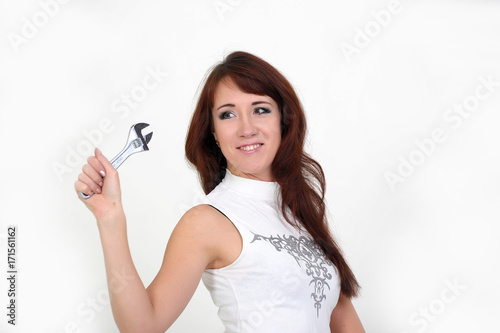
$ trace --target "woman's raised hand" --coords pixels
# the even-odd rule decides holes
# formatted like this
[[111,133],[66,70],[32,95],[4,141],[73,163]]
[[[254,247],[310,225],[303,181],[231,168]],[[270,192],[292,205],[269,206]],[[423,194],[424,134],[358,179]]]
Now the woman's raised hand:
[[117,170],[111,164],[105,156],[96,147],[94,156],[90,156],[87,160],[87,164],[83,166],[82,171],[74,185],[75,189],[77,193],[81,192],[91,196],[85,199],[78,195],[81,201],[84,202],[89,209],[94,215],[98,221],[105,220],[112,218],[115,213],[122,213],[121,194],[119,178]]

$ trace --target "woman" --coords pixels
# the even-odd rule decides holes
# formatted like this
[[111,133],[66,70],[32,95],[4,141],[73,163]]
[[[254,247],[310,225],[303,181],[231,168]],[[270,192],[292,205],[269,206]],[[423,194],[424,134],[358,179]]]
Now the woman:
[[[181,218],[170,237],[159,273],[147,289],[142,284],[131,258],[127,240],[125,218],[121,202],[118,174],[98,149],[89,159],[75,184],[76,192],[95,193],[88,199],[81,199],[96,217],[104,253],[112,311],[121,332],[165,332],[184,309],[201,279],[210,292],[227,332],[334,332],[357,333],[364,330],[350,299],[358,294],[359,285],[328,230],[324,202],[325,180],[321,166],[303,151],[306,123],[301,105],[291,85],[274,67],[256,56],[243,52],[234,52],[212,69],[201,92],[190,126],[186,142],[186,157],[197,169],[206,197],[204,203],[192,208]],[[125,288],[111,288],[115,272],[128,276]]]

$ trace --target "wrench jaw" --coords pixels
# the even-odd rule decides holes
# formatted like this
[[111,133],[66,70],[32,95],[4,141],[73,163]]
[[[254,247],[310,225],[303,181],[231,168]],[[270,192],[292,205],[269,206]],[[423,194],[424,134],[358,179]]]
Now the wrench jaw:
[[149,150],[149,146],[148,148],[147,143],[149,143],[152,137],[153,133],[154,132],[151,132],[145,136],[143,142],[142,140],[143,144],[144,150]]
[[152,137],[153,132],[151,132],[144,137],[142,134],[142,130],[150,125],[146,123],[139,123],[132,126],[132,127],[137,137],[140,138],[142,146],[143,149],[140,151],[145,150],[149,150],[149,148],[147,145],[150,141]]
[[142,130],[150,125],[146,123],[139,123],[134,125],[130,128],[129,135],[126,146],[124,150],[131,146],[133,147],[133,153],[142,152],[140,151],[150,150],[146,143],[149,143],[152,137],[153,132],[148,133],[145,137],[142,134]]
[[149,126],[149,124],[143,123],[139,123],[134,125],[130,128],[126,146],[124,148],[111,162],[111,163],[116,170],[130,155],[150,149],[146,144],[151,140],[152,132],[146,135],[146,138],[144,138],[141,132],[143,129]]

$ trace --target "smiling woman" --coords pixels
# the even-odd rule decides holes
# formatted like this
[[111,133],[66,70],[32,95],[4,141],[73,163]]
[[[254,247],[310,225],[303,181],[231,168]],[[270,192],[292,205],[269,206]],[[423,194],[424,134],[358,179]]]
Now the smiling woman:
[[[186,142],[186,156],[199,172],[201,182],[207,196],[206,203],[220,211],[234,224],[243,240],[243,247],[236,266],[217,271],[205,272],[203,278],[216,304],[220,306],[221,318],[226,325],[227,332],[238,332],[233,323],[245,324],[252,315],[243,310],[245,304],[254,300],[259,290],[266,290],[268,294],[278,290],[288,293],[286,299],[293,303],[301,298],[305,305],[311,301],[302,298],[292,290],[275,286],[272,282],[262,285],[262,281],[275,281],[284,271],[292,272],[291,267],[282,265],[282,258],[275,257],[276,261],[269,267],[260,261],[255,261],[245,274],[257,276],[253,281],[233,275],[241,266],[252,262],[251,257],[272,258],[269,252],[260,253],[254,242],[260,239],[272,239],[283,234],[282,247],[277,247],[277,240],[270,241],[278,251],[285,249],[291,254],[299,252],[302,237],[310,241],[313,250],[302,252],[307,259],[308,275],[313,277],[312,268],[325,273],[328,279],[301,280],[302,296],[312,297],[308,290],[311,284],[316,287],[313,298],[328,301],[315,303],[317,318],[313,319],[296,309],[284,311],[282,318],[273,313],[273,321],[268,320],[258,325],[263,332],[271,330],[293,332],[327,332],[329,323],[332,332],[362,332],[363,328],[349,299],[357,295],[359,286],[352,272],[329,231],[324,202],[325,180],[321,166],[303,151],[306,129],[306,119],[300,102],[292,86],[280,72],[263,60],[246,52],[234,52],[226,57],[225,61],[214,67],[207,78],[192,119]],[[303,318],[308,324],[293,322],[293,328],[286,326],[286,318]],[[231,290],[231,296],[240,301],[235,303],[219,293],[220,288]],[[271,199],[271,207],[267,204],[258,202]],[[335,292],[340,292],[340,300],[336,306],[337,301]],[[332,272],[327,269],[329,265],[336,267]],[[260,234],[264,229],[270,238]],[[238,199],[236,193],[241,193],[241,203]],[[284,307],[275,306],[276,312]],[[233,309],[240,309],[236,315]],[[225,315],[232,320],[224,320]],[[265,299],[265,293],[260,296]]]
[[108,285],[112,285],[116,271],[127,277],[127,284],[119,290],[109,289],[111,306],[115,320],[121,332],[165,332],[185,308],[201,279],[210,292],[226,333],[254,332],[321,333],[360,333],[364,330],[350,299],[357,295],[360,286],[329,231],[325,210],[325,179],[321,166],[303,151],[306,124],[304,112],[290,83],[273,67],[262,59],[245,52],[234,52],[212,69],[205,82],[191,120],[185,147],[187,159],[196,167],[206,196],[203,203],[188,210],[177,224],[169,239],[160,270],[151,284],[145,288],[135,268],[128,246],[125,215],[122,205],[118,173],[98,149],[89,159],[75,184],[75,190],[95,193],[83,201],[96,217],[104,253]]

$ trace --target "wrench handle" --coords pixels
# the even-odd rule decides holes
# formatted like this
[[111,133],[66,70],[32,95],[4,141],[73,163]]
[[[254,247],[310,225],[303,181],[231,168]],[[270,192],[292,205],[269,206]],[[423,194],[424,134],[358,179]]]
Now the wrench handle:
[[110,161],[110,162],[115,169],[118,169],[121,165],[133,152],[131,152],[131,146],[129,145],[121,152],[115,157]]
[[116,170],[130,155],[131,155],[137,152],[137,148],[141,147],[142,141],[138,138],[128,143],[126,147],[115,157],[110,161],[110,162]]

